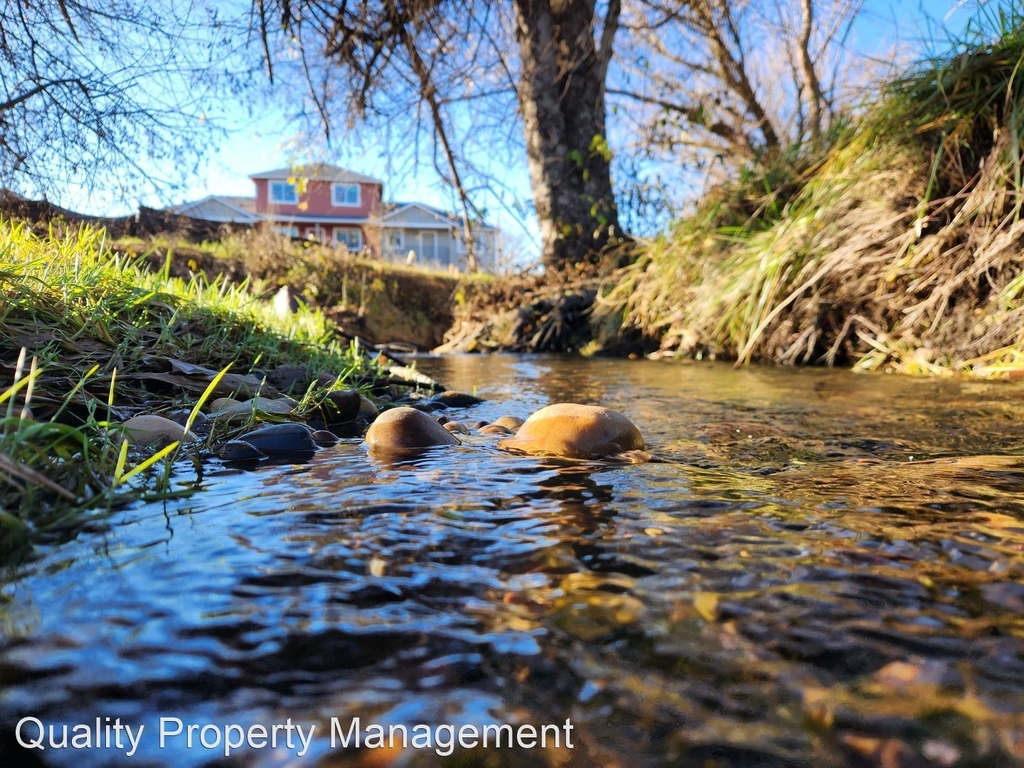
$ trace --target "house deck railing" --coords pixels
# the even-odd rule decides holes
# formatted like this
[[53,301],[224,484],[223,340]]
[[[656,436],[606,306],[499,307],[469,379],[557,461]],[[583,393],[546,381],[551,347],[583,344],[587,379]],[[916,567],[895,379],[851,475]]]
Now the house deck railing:
[[458,254],[453,260],[453,249],[446,245],[427,246],[421,247],[417,244],[401,248],[390,246],[384,249],[384,258],[389,261],[399,263],[406,262],[421,265],[438,265],[446,267],[453,262],[457,264],[463,260]]

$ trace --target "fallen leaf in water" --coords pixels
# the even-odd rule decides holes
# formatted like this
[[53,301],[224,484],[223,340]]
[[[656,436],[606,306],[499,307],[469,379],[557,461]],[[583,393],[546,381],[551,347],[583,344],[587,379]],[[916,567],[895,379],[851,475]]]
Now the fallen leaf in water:
[[839,737],[843,744],[856,753],[869,759],[871,764],[886,768],[908,768],[921,765],[920,756],[906,743],[894,738],[874,738],[847,733]]
[[579,639],[586,641],[594,641],[617,631],[623,626],[631,624],[642,618],[645,609],[641,601],[629,595],[600,592],[566,595],[555,602],[555,610],[552,615],[555,622],[562,630]]
[[951,672],[950,666],[940,660],[928,660],[915,658],[911,661],[894,661],[884,666],[872,675],[872,681],[888,688],[900,688],[912,685],[919,686],[940,686],[947,682]]
[[841,741],[848,747],[859,754],[866,756],[871,756],[878,752],[882,744],[882,740],[878,738],[868,737],[851,734],[845,734],[841,737]]
[[824,728],[830,728],[834,722],[834,710],[829,689],[819,687],[807,686],[802,692],[803,708],[810,722]]
[[715,622],[718,618],[718,607],[719,599],[716,593],[697,593],[694,597],[694,607],[700,616],[709,622]]
[[895,661],[886,665],[875,673],[874,677],[878,682],[890,685],[899,685],[912,683],[917,681],[921,671],[917,665],[911,663],[900,661]]

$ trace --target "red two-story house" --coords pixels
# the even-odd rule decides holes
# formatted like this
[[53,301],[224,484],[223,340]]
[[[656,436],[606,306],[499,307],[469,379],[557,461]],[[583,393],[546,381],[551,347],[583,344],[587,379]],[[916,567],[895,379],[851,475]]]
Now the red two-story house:
[[[180,215],[216,222],[268,226],[285,235],[345,246],[352,253],[365,251],[390,260],[401,260],[440,267],[462,267],[466,265],[466,254],[459,217],[419,202],[383,203],[383,185],[380,180],[329,164],[316,163],[304,166],[283,168],[257,173],[250,176],[255,185],[255,198],[214,195],[173,206],[169,210]],[[497,259],[497,229],[483,222],[474,223],[476,256],[482,268],[491,268]]]
[[383,185],[380,180],[328,164],[313,164],[299,168],[282,168],[251,175],[256,187],[255,212],[259,217],[284,234],[346,245],[350,251],[359,252],[367,243],[371,219],[378,217],[381,211]]

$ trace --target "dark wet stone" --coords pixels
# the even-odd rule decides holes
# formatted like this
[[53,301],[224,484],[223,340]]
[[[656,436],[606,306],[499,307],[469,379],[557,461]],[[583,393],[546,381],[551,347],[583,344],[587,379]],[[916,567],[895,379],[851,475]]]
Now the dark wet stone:
[[[191,409],[178,409],[167,414],[167,418],[183,426],[187,423],[188,419],[191,414]],[[191,426],[193,430],[200,429],[205,426],[208,420],[208,416],[200,411],[196,413]]]
[[318,430],[313,432],[312,437],[316,444],[322,447],[331,447],[338,443],[339,437],[329,430]]
[[356,390],[346,389],[348,390],[337,390],[329,392],[326,399],[333,406],[330,418],[330,423],[346,423],[355,421],[360,412],[361,396]]
[[445,409],[447,406],[443,404],[429,401],[419,401],[410,403],[405,407],[410,407],[425,413],[430,413],[436,411]]
[[386,411],[376,418],[366,434],[366,445],[373,452],[389,454],[400,454],[414,453],[425,448],[442,445],[457,445],[460,441],[428,415],[414,408],[402,406]]
[[261,451],[248,442],[241,440],[231,440],[222,447],[219,454],[222,459],[229,461],[257,461],[268,457]]
[[268,458],[297,459],[310,456],[315,452],[317,445],[313,437],[313,431],[308,425],[300,423],[282,423],[266,425],[244,435],[240,439],[265,454]]
[[475,405],[484,402],[484,400],[469,394],[452,391],[444,391],[431,398],[428,402],[445,407],[449,407],[460,408]]
[[338,380],[340,375],[330,372],[324,372],[319,374],[316,380],[317,384],[322,387],[332,387]]
[[370,421],[376,419],[379,414],[379,409],[368,397],[360,396],[359,416]]
[[266,376],[268,382],[284,393],[305,391],[309,386],[311,379],[308,367],[304,365],[282,365],[268,372]]

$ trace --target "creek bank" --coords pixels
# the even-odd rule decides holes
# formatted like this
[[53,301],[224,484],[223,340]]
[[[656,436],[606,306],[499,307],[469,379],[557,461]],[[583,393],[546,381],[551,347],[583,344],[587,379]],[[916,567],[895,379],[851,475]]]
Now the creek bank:
[[961,372],[981,377],[1024,378],[1024,165],[1020,150],[1024,142],[1024,23],[1019,14],[990,13],[981,9],[947,50],[912,64],[876,89],[877,97],[858,114],[846,116],[824,143],[795,146],[709,192],[691,216],[677,222],[670,233],[645,247],[634,264],[620,271],[603,295],[599,313],[655,341],[662,355],[793,364],[851,365],[857,369],[946,376]]
[[501,277],[463,287],[461,302],[453,309],[453,324],[444,336],[444,342],[433,351],[438,354],[501,352],[526,353],[579,353],[588,355],[629,356],[641,355],[657,348],[657,342],[629,329],[623,329],[616,319],[596,312],[604,282],[615,277],[613,272],[604,275],[548,272],[543,275]]
[[220,245],[223,253],[214,255],[208,250],[186,242],[163,243],[158,239],[114,245],[116,249],[144,267],[157,270],[166,268],[171,275],[186,279],[191,274],[202,272],[210,282],[219,279],[237,283],[251,278],[264,298],[284,296],[282,309],[294,311],[300,302],[323,310],[343,335],[370,347],[390,343],[418,349],[431,349],[441,343],[445,331],[453,325],[452,298],[460,285],[457,276],[374,260],[317,244],[297,243],[255,232],[235,237],[255,246],[244,253],[231,239]]
[[293,311],[301,303],[321,309],[338,327],[341,334],[368,347],[389,344],[426,351],[442,343],[444,332],[453,324],[453,297],[461,283],[458,276],[384,262],[315,243],[291,240],[269,233],[254,231],[227,236],[214,244],[198,244],[162,236],[113,244],[115,249],[152,270],[168,270],[170,275],[185,278],[200,272],[209,280],[223,279],[236,283],[252,279],[255,291],[267,299],[278,297],[278,311]]
[[463,279],[456,275],[385,262],[312,241],[288,239],[272,232],[197,220],[143,207],[137,215],[121,217],[92,217],[0,189],[0,216],[10,221],[22,221],[41,237],[50,231],[71,233],[81,227],[106,231],[111,252],[143,268],[185,281],[202,274],[208,282],[239,284],[250,280],[256,293],[268,299],[284,288],[292,309],[300,302],[322,309],[349,339],[359,338],[365,346],[393,343],[426,351],[442,343],[444,333],[453,323],[453,297]]
[[443,351],[582,351],[793,364],[839,365],[920,375],[1024,378],[1024,158],[1024,22],[1019,15],[980,11],[949,45],[876,86],[874,102],[841,116],[820,141],[806,141],[765,156],[709,191],[667,234],[635,248],[631,263],[609,271],[605,278],[563,287],[557,279],[508,282],[476,296],[474,306],[459,309]]
[[[354,425],[377,414],[377,405],[361,395],[400,397],[402,392],[424,390],[431,394],[445,389],[391,356],[374,352],[339,333],[323,313],[302,304],[284,316],[250,292],[248,286],[192,274],[187,280],[146,268],[110,250],[103,230],[54,228],[41,235],[22,222],[0,221],[0,478],[0,521],[8,535],[0,538],[0,559],[44,532],[67,531],[140,497],[171,492],[169,465],[184,454],[214,449],[261,421],[305,421],[323,427]],[[218,419],[209,406],[217,400]]]

